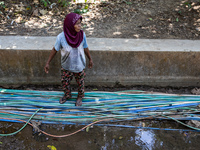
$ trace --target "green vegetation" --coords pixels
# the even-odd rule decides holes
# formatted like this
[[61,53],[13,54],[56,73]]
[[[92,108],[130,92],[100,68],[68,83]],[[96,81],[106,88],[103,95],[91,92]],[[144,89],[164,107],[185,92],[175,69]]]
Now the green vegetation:
[[67,7],[71,5],[71,2],[67,2],[66,0],[58,0],[58,4],[63,7]]
[[188,8],[191,8],[191,2],[188,1],[183,4],[186,6],[188,6]]
[[43,4],[46,8],[48,4],[50,4],[52,3],[48,0],[40,0],[42,4]]
[[0,1],[0,8],[3,7],[1,8],[5,8],[5,4],[4,1]]
[[[50,0],[39,0],[40,4],[46,8],[50,7],[50,5],[55,4],[62,7],[67,7],[71,6],[71,2],[66,0],[58,0],[55,2],[54,2]],[[85,3],[89,2],[87,1],[89,0],[85,0],[85,2],[84,6],[85,4],[84,8],[80,9],[79,8],[75,9],[74,10],[73,12],[78,14],[82,14],[88,12],[88,9],[89,5]],[[76,0],[72,0],[75,2],[76,2]]]

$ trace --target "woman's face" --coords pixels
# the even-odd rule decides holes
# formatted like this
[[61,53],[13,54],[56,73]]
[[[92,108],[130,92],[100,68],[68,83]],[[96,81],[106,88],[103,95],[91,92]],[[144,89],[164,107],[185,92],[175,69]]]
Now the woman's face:
[[76,32],[79,32],[81,29],[81,20],[79,19],[74,26]]

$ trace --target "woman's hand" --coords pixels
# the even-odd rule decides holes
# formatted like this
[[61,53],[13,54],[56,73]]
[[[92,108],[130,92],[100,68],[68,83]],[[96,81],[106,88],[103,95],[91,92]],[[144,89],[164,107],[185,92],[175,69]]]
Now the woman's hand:
[[44,68],[45,72],[48,73],[49,73],[49,64],[56,54],[57,52],[53,46],[53,49],[52,49],[47,62]]
[[93,66],[93,61],[92,60],[93,59],[89,60],[89,63],[88,68],[90,68],[90,70]]
[[49,73],[49,64],[47,63],[44,68],[45,72],[48,73]]
[[93,62],[89,51],[89,48],[84,48],[84,51],[89,60],[89,63],[88,68],[90,68],[90,70],[93,66]]

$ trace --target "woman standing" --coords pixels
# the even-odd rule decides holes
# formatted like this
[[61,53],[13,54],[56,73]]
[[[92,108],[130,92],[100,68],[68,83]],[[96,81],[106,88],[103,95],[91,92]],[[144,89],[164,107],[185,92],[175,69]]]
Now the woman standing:
[[74,76],[78,85],[78,95],[75,106],[81,106],[82,104],[82,99],[84,96],[84,84],[85,74],[84,70],[86,65],[85,53],[89,60],[89,68],[92,68],[93,64],[93,62],[88,47],[85,33],[81,30],[81,26],[82,16],[79,15],[75,13],[71,13],[66,16],[66,17],[64,21],[63,30],[63,32],[58,35],[56,41],[56,42],[51,52],[47,62],[44,68],[46,73],[48,73],[49,69],[49,65],[51,61],[59,50],[61,50],[61,77],[62,87],[64,91],[64,96],[59,100],[60,104],[66,103],[67,99],[71,98],[71,90],[70,83]]

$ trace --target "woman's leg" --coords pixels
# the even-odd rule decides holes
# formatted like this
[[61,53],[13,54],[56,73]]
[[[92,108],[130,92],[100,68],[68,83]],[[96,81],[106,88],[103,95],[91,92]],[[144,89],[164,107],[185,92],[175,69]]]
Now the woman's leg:
[[61,101],[60,99],[60,103],[62,103],[66,102],[67,99],[71,98],[71,90],[70,83],[73,78],[73,73],[62,68],[61,69],[61,78],[62,88],[64,92],[64,96],[63,97]]
[[78,95],[77,99],[76,106],[81,106],[82,104],[82,99],[84,96],[84,85],[85,75],[86,75],[84,71],[84,69],[82,72],[78,73],[74,73],[75,78],[78,85]]

